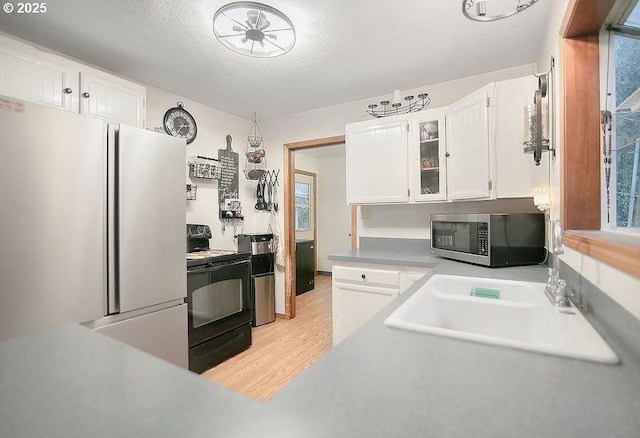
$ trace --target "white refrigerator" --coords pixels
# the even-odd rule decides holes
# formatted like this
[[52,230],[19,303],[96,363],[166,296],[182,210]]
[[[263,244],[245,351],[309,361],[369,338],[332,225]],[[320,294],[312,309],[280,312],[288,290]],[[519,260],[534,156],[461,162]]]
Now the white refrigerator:
[[186,287],[185,198],[185,141],[170,136],[123,125],[107,124],[101,120],[48,107],[0,97],[0,202],[2,206],[0,217],[0,340],[69,323],[79,323],[186,368],[188,364]]

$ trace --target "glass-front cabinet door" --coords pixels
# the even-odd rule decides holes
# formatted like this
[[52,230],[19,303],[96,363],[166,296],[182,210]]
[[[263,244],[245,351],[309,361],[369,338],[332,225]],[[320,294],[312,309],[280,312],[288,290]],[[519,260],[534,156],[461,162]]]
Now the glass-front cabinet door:
[[413,152],[413,156],[411,164],[412,184],[411,198],[416,201],[446,200],[446,165],[445,120],[446,108],[431,109],[417,114],[413,123],[411,148]]

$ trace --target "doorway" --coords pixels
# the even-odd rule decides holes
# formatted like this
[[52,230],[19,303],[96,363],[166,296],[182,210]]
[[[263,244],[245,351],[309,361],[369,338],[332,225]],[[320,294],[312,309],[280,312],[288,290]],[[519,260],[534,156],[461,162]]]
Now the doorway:
[[[285,295],[285,318],[294,318],[296,313],[295,272],[295,210],[294,206],[295,184],[295,152],[303,150],[341,144],[345,142],[345,135],[338,136],[285,144],[284,148],[284,229],[285,261],[284,283]],[[353,248],[357,238],[355,234],[355,207],[351,207],[351,242]]]
[[296,265],[295,269],[296,285],[296,296],[312,290],[315,286],[315,277],[317,270],[317,206],[317,174],[306,170],[296,169],[294,203],[295,242],[296,249],[295,254]]

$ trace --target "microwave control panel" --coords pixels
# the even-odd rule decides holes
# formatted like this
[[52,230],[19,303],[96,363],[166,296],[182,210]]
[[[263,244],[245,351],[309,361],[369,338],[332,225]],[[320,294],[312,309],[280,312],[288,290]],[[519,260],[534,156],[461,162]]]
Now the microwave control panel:
[[478,255],[488,256],[488,244],[489,246],[488,237],[488,223],[478,223]]

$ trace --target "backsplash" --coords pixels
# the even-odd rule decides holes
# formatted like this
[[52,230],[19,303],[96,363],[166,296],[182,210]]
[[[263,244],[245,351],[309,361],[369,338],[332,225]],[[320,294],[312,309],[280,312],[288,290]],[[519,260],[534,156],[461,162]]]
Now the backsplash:
[[430,238],[430,215],[441,213],[534,213],[539,212],[533,203],[533,198],[510,198],[508,199],[430,203],[399,204],[377,205],[365,205],[359,207],[358,232],[359,237],[378,237],[425,240]]
[[572,302],[582,310],[586,317],[598,330],[606,341],[619,346],[624,351],[636,359],[640,359],[640,320],[616,302],[605,293],[564,262],[560,260],[560,275],[567,283],[573,293]]
[[424,251],[427,255],[430,250],[430,239],[397,238],[375,237],[359,237],[359,247],[363,249],[374,250],[402,250],[410,252],[417,252]]

